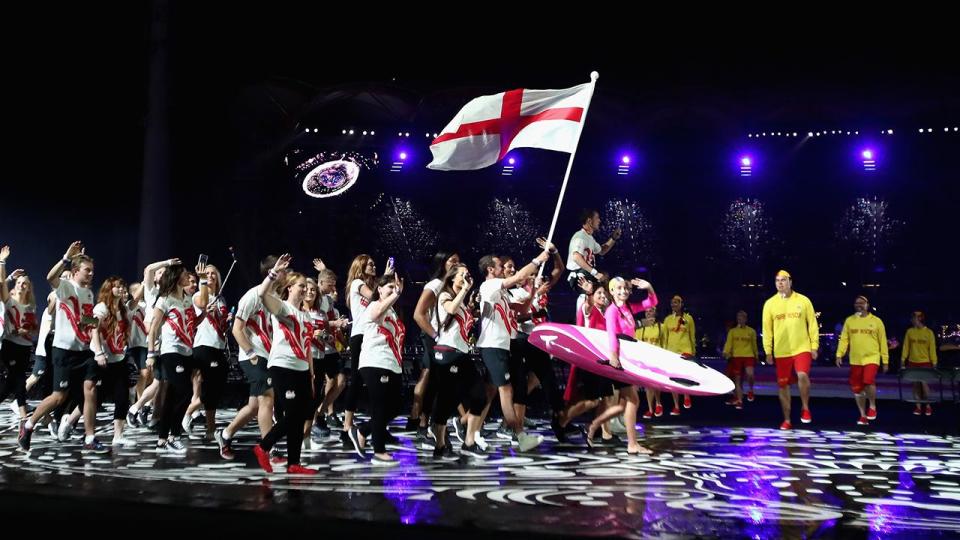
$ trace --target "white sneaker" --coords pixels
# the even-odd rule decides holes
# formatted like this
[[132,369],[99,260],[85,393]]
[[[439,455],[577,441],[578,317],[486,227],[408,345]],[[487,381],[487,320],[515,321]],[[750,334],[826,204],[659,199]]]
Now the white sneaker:
[[9,405],[10,408],[13,414],[13,423],[15,424],[19,422],[20,418],[19,407],[15,398]]
[[189,434],[191,431],[191,426],[192,420],[190,416],[185,415],[182,420],[181,425],[183,428],[185,434]]
[[112,445],[115,446],[127,447],[127,448],[136,446],[136,442],[134,440],[126,438],[122,436],[118,437],[115,436],[112,441]]
[[71,437],[71,433],[73,429],[73,425],[68,421],[61,421],[57,434],[57,438],[59,442],[65,442],[69,441]]
[[180,438],[172,438],[168,439],[167,446],[168,453],[175,455],[182,456],[186,454],[187,448],[183,443]]
[[488,447],[488,444],[479,432],[475,435],[475,444],[483,450],[486,451]]
[[522,432],[516,436],[519,447],[522,452],[527,452],[538,446],[543,442],[543,438],[539,435],[532,435]]
[[627,430],[622,416],[617,416],[609,421],[609,426],[611,433],[625,434]]
[[312,446],[311,439],[308,437],[303,440],[302,449],[304,451],[312,451]]

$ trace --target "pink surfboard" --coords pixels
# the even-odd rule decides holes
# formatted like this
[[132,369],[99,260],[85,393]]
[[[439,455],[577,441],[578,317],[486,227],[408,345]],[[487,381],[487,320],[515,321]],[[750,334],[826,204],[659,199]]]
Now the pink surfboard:
[[643,342],[620,339],[620,359],[623,370],[614,369],[608,365],[599,364],[597,360],[609,358],[608,336],[604,331],[567,324],[553,323],[544,323],[535,327],[528,338],[531,344],[553,356],[565,361],[578,368],[612,379],[649,388],[692,395],[706,396],[726,394],[734,390],[734,382],[724,374],[692,359],[687,359],[676,353]]

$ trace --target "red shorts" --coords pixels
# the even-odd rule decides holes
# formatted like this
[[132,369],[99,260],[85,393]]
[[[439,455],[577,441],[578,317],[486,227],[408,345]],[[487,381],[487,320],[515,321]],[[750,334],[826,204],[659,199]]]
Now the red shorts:
[[856,395],[864,391],[865,386],[875,384],[876,376],[880,366],[876,364],[868,364],[860,366],[851,366],[849,382],[852,389]]
[[907,366],[905,367],[912,368],[934,368],[932,362],[915,362],[907,361]]
[[797,382],[797,378],[796,373],[803,373],[809,375],[813,355],[809,352],[805,352],[789,357],[779,357],[775,358],[776,371],[778,386],[782,388]]
[[755,358],[751,357],[734,357],[729,360],[727,368],[727,375],[732,378],[741,376],[745,367],[753,368],[755,365]]

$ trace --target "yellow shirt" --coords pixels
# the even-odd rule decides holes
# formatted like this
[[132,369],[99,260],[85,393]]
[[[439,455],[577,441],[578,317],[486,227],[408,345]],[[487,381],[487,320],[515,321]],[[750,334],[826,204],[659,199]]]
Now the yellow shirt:
[[731,358],[757,358],[758,354],[757,338],[755,330],[748,326],[741,328],[737,326],[729,329],[724,349],[724,356]]
[[[640,341],[654,345],[659,347],[663,347],[663,327],[660,323],[655,323],[650,326],[640,326],[636,329],[635,334],[636,339]],[[639,320],[637,324],[641,324]]]
[[935,367],[937,363],[937,356],[935,338],[933,332],[927,327],[917,328],[913,327],[907,330],[903,341],[902,358],[906,361],[917,363],[930,363]]
[[850,364],[856,366],[860,366],[872,364],[888,364],[889,356],[887,341],[884,324],[880,319],[869,312],[865,317],[855,314],[847,318],[844,323],[836,356],[842,358],[849,348]]
[[762,327],[763,348],[767,356],[781,357],[790,357],[801,353],[814,351],[818,349],[819,330],[814,309],[810,300],[800,293],[792,292],[790,296],[785,298],[778,293],[766,301],[763,308]]
[[665,334],[663,341],[663,347],[668,350],[677,353],[694,355],[696,349],[695,342],[695,326],[694,321],[691,315],[685,313],[683,316],[683,324],[680,323],[680,318],[673,314],[665,318],[662,324],[662,330]]

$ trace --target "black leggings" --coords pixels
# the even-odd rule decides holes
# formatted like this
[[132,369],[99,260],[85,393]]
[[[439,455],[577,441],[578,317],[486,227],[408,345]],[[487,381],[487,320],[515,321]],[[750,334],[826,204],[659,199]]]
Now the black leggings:
[[128,364],[125,360],[120,362],[108,363],[106,367],[103,371],[104,377],[102,385],[98,391],[102,392],[104,396],[112,395],[114,405],[114,420],[125,420],[128,409],[130,405],[129,400],[129,377]]
[[401,411],[401,374],[380,368],[372,367],[364,367],[359,370],[366,386],[370,401],[369,410],[371,416],[373,447],[375,453],[385,453],[387,426]]
[[351,372],[350,381],[346,393],[344,404],[344,410],[354,412],[357,410],[363,387],[364,380],[361,375],[358,367],[363,338],[362,334],[350,338],[349,345],[351,357]]
[[458,351],[444,351],[442,364],[434,360],[431,364],[431,372],[423,404],[433,403],[432,425],[444,425],[450,417],[456,414],[457,405],[462,403],[471,414],[481,415],[486,403],[485,385],[469,354]]
[[6,379],[0,385],[0,401],[5,400],[7,396],[12,394],[15,398],[18,406],[26,406],[26,373],[29,367],[30,353],[30,346],[21,345],[5,340],[0,351],[0,358],[7,371]]
[[521,338],[516,338],[511,340],[508,368],[510,376],[510,384],[513,390],[513,403],[517,405],[527,405],[527,368],[525,360],[526,348],[525,346],[526,340]]
[[554,370],[553,361],[547,353],[530,344],[528,340],[524,339],[524,346],[525,368],[528,373],[533,372],[539,380],[548,402],[554,415],[563,410],[563,396],[558,387]]
[[159,356],[166,378],[166,386],[161,385],[160,391],[164,394],[162,398],[162,411],[158,427],[158,439],[166,439],[171,434],[176,437],[182,436],[183,432],[181,421],[186,412],[192,397],[192,363],[190,357],[174,353],[169,353]]
[[205,409],[210,410],[218,409],[222,401],[227,380],[228,369],[225,350],[207,346],[198,346],[193,349],[194,366],[201,371],[201,400]]
[[277,422],[260,443],[260,447],[269,452],[281,437],[286,437],[287,443],[288,465],[299,465],[304,433],[304,424],[311,414],[310,408],[312,392],[310,376],[310,371],[300,371],[274,366],[269,369],[275,396],[274,401],[274,414]]

